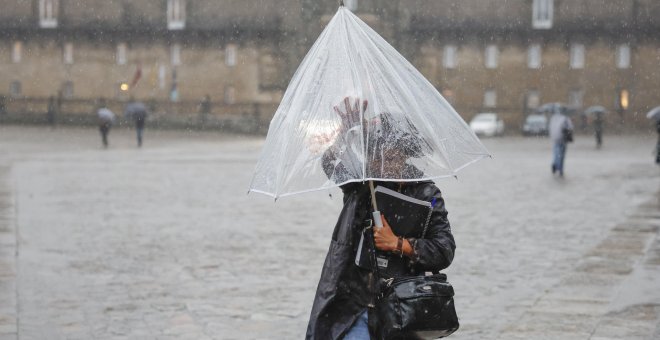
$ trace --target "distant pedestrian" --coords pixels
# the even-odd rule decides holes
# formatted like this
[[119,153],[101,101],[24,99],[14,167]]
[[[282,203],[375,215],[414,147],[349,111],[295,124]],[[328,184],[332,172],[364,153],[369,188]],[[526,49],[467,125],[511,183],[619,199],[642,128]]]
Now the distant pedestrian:
[[603,119],[604,113],[602,112],[597,112],[595,115],[594,121],[593,122],[596,141],[596,147],[600,149],[602,145],[602,137],[604,121],[604,117]]
[[2,94],[0,94],[0,114],[5,114],[6,112],[6,96]]
[[573,141],[573,132],[574,128],[571,119],[566,114],[565,108],[556,108],[550,120],[550,137],[553,143],[553,153],[552,172],[553,174],[558,173],[561,178],[564,174],[564,161],[567,145],[569,143]]
[[210,95],[206,94],[202,100],[199,105],[199,112],[200,116],[199,116],[201,128],[205,126],[207,122],[209,114],[210,114],[212,109],[212,105]]
[[56,126],[55,125],[55,118],[57,114],[58,108],[57,109],[58,103],[54,96],[50,96],[48,101],[47,110],[46,116],[48,124],[52,127]]
[[108,135],[111,128],[113,124],[115,117],[113,112],[107,108],[106,104],[105,99],[101,98],[99,101],[99,107],[97,111],[98,120],[99,128],[101,134],[103,146],[106,148],[108,147]]
[[1,94],[0,95],[0,116],[5,116],[3,115],[7,114],[6,105],[6,99],[5,95]]
[[658,140],[656,146],[656,164],[660,165],[660,119],[656,121],[656,128],[658,135]]
[[141,147],[143,142],[143,133],[148,112],[146,105],[142,102],[138,101],[131,97],[128,104],[126,106],[124,114],[129,119],[134,119],[137,136],[137,141],[138,147]]

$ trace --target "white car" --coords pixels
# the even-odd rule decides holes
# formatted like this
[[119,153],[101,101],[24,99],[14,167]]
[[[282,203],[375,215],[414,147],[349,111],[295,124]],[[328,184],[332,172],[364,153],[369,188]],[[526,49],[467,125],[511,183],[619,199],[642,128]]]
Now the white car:
[[478,135],[488,136],[489,137],[502,135],[504,131],[504,122],[494,113],[479,113],[470,121],[469,125],[473,132]]

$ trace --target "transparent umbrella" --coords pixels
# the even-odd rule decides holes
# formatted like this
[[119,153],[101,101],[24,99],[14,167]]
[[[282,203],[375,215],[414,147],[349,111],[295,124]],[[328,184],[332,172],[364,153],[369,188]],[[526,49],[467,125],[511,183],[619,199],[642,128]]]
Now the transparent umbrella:
[[608,111],[605,107],[598,105],[594,106],[591,106],[587,108],[584,112],[584,114],[588,115],[592,115],[603,114],[607,113]]
[[[461,169],[489,155],[486,149],[465,122],[432,85],[400,54],[373,30],[345,7],[341,6],[312,47],[295,73],[270,124],[265,143],[250,186],[250,191],[266,194],[276,198],[294,194],[335,187],[349,182],[380,181],[414,181],[454,176]],[[406,167],[395,169],[390,167],[391,157],[405,157]]]

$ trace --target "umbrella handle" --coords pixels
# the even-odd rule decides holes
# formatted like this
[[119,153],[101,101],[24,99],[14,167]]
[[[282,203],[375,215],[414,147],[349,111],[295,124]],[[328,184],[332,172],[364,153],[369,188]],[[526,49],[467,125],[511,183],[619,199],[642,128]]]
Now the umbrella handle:
[[383,226],[382,219],[380,211],[376,210],[377,211],[372,212],[373,220],[377,228],[382,228]]
[[369,186],[371,194],[372,206],[374,210],[372,213],[373,219],[374,222],[376,227],[379,228],[383,227],[383,225],[381,215],[379,210],[378,209],[375,196],[375,191],[374,187],[373,182],[371,179],[369,182]]

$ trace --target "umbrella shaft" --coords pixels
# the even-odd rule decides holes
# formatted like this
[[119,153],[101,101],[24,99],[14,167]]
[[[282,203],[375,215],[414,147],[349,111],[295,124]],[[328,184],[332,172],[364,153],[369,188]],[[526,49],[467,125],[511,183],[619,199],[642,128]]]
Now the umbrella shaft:
[[372,213],[373,218],[375,225],[379,228],[383,227],[382,220],[380,212],[377,207],[377,202],[376,202],[374,185],[372,180],[369,181],[369,186],[371,194],[372,206],[374,210]]

